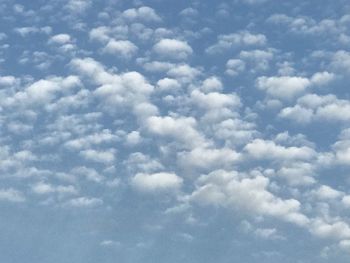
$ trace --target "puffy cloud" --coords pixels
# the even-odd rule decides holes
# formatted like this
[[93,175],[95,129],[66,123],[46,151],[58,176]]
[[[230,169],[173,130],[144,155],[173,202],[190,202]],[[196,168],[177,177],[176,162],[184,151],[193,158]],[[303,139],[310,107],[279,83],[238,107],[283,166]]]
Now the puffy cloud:
[[36,27],[22,27],[20,28],[15,28],[14,31],[23,37],[27,37],[28,35],[35,34],[45,34],[47,35],[51,33],[52,29],[51,27],[40,27],[42,28]]
[[278,232],[276,228],[259,228],[254,231],[254,233],[255,235],[260,238],[270,240],[285,240],[285,237],[282,236],[278,234]]
[[[304,16],[274,15],[267,20],[271,25],[264,24],[258,16],[253,19],[251,15],[228,16],[228,11],[241,10],[253,15],[257,4],[265,0],[236,0],[222,4],[204,3],[205,7],[216,7],[203,17],[203,3],[196,1],[182,11],[164,13],[160,1],[152,1],[152,7],[146,7],[138,0],[131,3],[134,7],[124,11],[121,1],[62,0],[49,2],[36,10],[19,5],[0,4],[0,12],[4,18],[4,33],[0,33],[1,76],[0,81],[0,168],[3,187],[0,191],[0,202],[28,202],[20,206],[51,205],[56,208],[69,207],[64,213],[72,213],[78,207],[107,209],[99,220],[116,211],[130,212],[122,200],[137,200],[132,196],[140,192],[154,210],[140,209],[135,215],[143,217],[156,213],[156,218],[166,223],[178,216],[184,217],[184,223],[191,227],[202,223],[202,214],[212,208],[234,210],[232,221],[252,218],[249,231],[250,237],[271,240],[284,240],[278,225],[289,221],[320,238],[333,239],[340,248],[349,249],[350,235],[346,209],[350,207],[350,198],[343,185],[350,159],[349,105],[346,86],[350,65],[350,54],[344,50],[333,51],[336,46],[350,43],[347,30],[350,16],[320,20]],[[109,237],[101,236],[97,243],[105,247],[120,246]],[[224,24],[246,25],[243,31],[226,31]],[[155,220],[147,230],[166,228],[168,224],[159,225]],[[12,22],[17,20],[33,26],[11,27]],[[174,237],[189,240],[196,238],[180,232]],[[325,121],[329,127],[322,133],[314,132]],[[213,227],[221,227],[214,214],[209,220]],[[56,31],[41,24],[46,21],[62,31]],[[42,206],[32,213],[43,212],[49,207]],[[336,181],[327,177],[333,173],[339,174]],[[297,6],[293,12],[305,11],[302,6]],[[274,28],[271,23],[287,26]],[[271,11],[268,4],[264,16]],[[151,198],[163,193],[163,198]],[[296,121],[285,124],[284,119]],[[267,95],[259,102],[260,94]],[[327,8],[328,15],[335,10]],[[316,51],[309,54],[305,48]],[[292,44],[302,40],[302,45]]]
[[227,145],[234,145],[232,146],[240,145],[244,145],[256,137],[260,133],[256,130],[256,126],[254,123],[245,121],[239,118],[230,118],[222,121],[216,124],[213,128],[214,134],[216,138],[225,140]]
[[92,1],[90,0],[68,0],[68,1],[65,7],[71,12],[73,13],[77,13],[78,14],[83,13],[88,10],[91,6],[92,5]]
[[53,36],[49,39],[49,43],[52,44],[59,44],[61,45],[66,44],[70,42],[71,42],[71,38],[70,35],[66,34],[58,34]]
[[329,19],[325,19],[318,21],[310,17],[304,16],[293,17],[282,14],[274,14],[267,19],[267,22],[277,25],[282,25],[287,26],[288,30],[295,34],[310,35],[316,36],[319,35],[323,35],[328,37],[332,35],[339,37],[340,33],[344,31],[342,19],[336,20]]
[[321,185],[317,190],[313,191],[313,194],[318,198],[322,200],[328,200],[335,199],[339,198],[343,196],[343,193],[330,187],[326,185]]
[[79,198],[75,198],[68,201],[67,204],[68,206],[84,208],[91,208],[99,206],[103,204],[103,200],[99,199],[100,198],[86,197],[77,197]]
[[46,79],[42,79],[35,82],[31,84],[22,91],[16,92],[12,97],[8,97],[3,101],[3,105],[11,107],[12,106],[17,107],[34,106],[44,106],[48,104],[53,100],[60,94],[64,94],[70,92],[76,88],[81,86],[81,80],[76,76],[69,76],[64,78],[60,77],[54,77]]
[[306,90],[314,86],[324,86],[326,85],[335,79],[335,75],[326,71],[322,72],[318,72],[313,75],[309,78],[293,76],[289,76],[259,77],[256,81],[256,85],[258,89],[263,90],[270,96],[274,98],[283,99],[289,100],[296,97],[301,94],[305,93]]
[[299,122],[304,123],[308,123],[315,120],[337,121],[344,122],[348,121],[350,118],[350,104],[347,100],[339,99],[333,95],[329,95],[321,96],[314,94],[308,94],[300,98],[299,98],[296,105],[292,107],[287,107],[282,110],[279,115],[280,117],[293,120]]
[[128,72],[114,78],[113,82],[109,83],[108,82],[104,85],[100,86],[94,93],[99,97],[103,99],[108,104],[118,107],[118,103],[121,106],[125,104],[136,104],[146,100],[149,95],[153,92],[153,86],[150,85],[140,73],[136,72]]
[[343,196],[342,200],[342,204],[347,208],[349,208],[350,206],[350,195],[347,195]]
[[12,188],[7,188],[9,189],[0,189],[0,201],[18,202],[24,202],[26,199],[24,195],[19,191]]
[[182,65],[177,65],[173,67],[172,67],[167,71],[167,75],[176,79],[180,81],[181,82],[188,83],[192,81],[198,76],[202,73],[201,72],[199,69],[195,68],[192,67],[186,64],[180,64]]
[[345,251],[348,251],[346,252],[350,251],[350,240],[343,240],[339,242],[339,247]]
[[260,139],[256,139],[244,146],[244,149],[252,158],[265,160],[280,161],[304,160],[310,160],[316,156],[316,152],[311,148],[306,146],[298,147],[285,147],[277,144],[273,141],[268,141]]
[[289,107],[282,109],[283,110],[279,113],[279,117],[287,119],[291,119],[299,123],[308,123],[312,120],[313,116],[313,112],[312,109],[308,109],[297,105],[293,107]]
[[129,145],[134,145],[138,144],[142,141],[142,137],[141,137],[139,132],[137,131],[133,131],[128,134],[127,133],[126,142]]
[[206,109],[211,109],[227,107],[234,108],[241,106],[241,102],[239,97],[235,94],[225,94],[217,92],[212,92],[205,94],[197,90],[194,90],[191,94],[191,98],[192,102],[198,105],[198,107]]
[[168,58],[181,59],[185,59],[190,55],[191,55],[193,51],[191,47],[187,44],[189,43],[180,40],[174,39],[162,39],[157,43],[153,46],[153,48],[154,52],[163,57]]
[[291,99],[303,93],[310,85],[309,79],[301,77],[296,77],[283,76],[279,77],[259,77],[256,82],[257,89],[263,90],[270,96],[275,98],[284,99]]
[[183,183],[183,179],[173,173],[161,172],[159,173],[149,174],[143,173],[139,173],[134,176],[131,180],[131,184],[136,190],[140,192],[147,193],[171,192],[179,190]]
[[167,137],[174,139],[183,144],[183,147],[192,147],[206,144],[203,136],[197,131],[196,127],[197,123],[195,119],[191,117],[185,118],[184,117],[176,118],[170,116],[162,117],[157,116],[153,116],[148,118],[146,122],[146,127],[148,131],[156,135]]
[[346,139],[347,140],[341,140],[336,142],[333,146],[333,151],[334,149],[336,159],[338,163],[346,165],[350,164],[350,140]]
[[214,76],[213,76],[204,80],[201,87],[199,88],[203,91],[206,92],[221,91],[223,89],[223,85],[221,81],[218,77]]
[[267,190],[269,183],[269,179],[262,176],[258,176],[254,178],[240,178],[238,174],[234,172],[228,172],[219,170],[200,177],[197,181],[197,189],[191,194],[190,199],[193,202],[226,207],[236,209],[254,215],[260,215],[276,217],[286,221],[294,223],[301,226],[305,226],[309,223],[309,219],[299,211],[300,209],[300,202],[294,199],[290,199],[284,200],[277,197]]
[[245,70],[246,65],[244,61],[240,59],[231,59],[227,61],[226,66],[226,74],[231,75],[229,76],[234,76],[238,75]]
[[241,31],[241,32],[229,34],[227,35],[220,35],[219,34],[217,43],[207,48],[206,51],[207,53],[212,54],[221,53],[241,46],[245,47],[246,46],[263,46],[266,44],[267,40],[265,35],[261,34],[253,34],[247,31]]
[[115,160],[115,151],[114,149],[110,149],[106,151],[101,151],[90,149],[86,150],[84,150],[80,152],[80,155],[87,160],[93,161],[101,163],[108,164],[113,163]]
[[133,71],[120,74],[115,74],[106,70],[102,64],[90,58],[83,59],[73,59],[70,64],[74,70],[79,72],[82,76],[86,77],[99,86],[93,93],[95,96],[101,100],[101,106],[105,109],[111,112],[114,112],[126,107],[133,107],[143,102],[147,102],[150,95],[153,91],[154,87],[148,83],[144,76],[137,72]]
[[108,42],[109,39],[110,41],[110,36],[109,36],[111,32],[110,28],[105,26],[99,26],[101,27],[94,28],[89,32],[89,36],[90,40],[95,41],[104,42]]
[[[264,71],[268,70],[270,66],[270,62],[274,57],[274,50],[254,50],[250,51],[241,51],[239,55],[239,58],[244,61],[252,67],[254,72],[263,71]],[[227,63],[227,65],[232,67],[232,65],[234,69],[235,67],[239,70],[241,65],[236,60],[230,61],[230,59]]]
[[312,185],[316,183],[316,179],[314,178],[316,174],[314,165],[311,164],[306,162],[296,162],[286,166],[284,166],[276,172],[276,175],[280,177],[285,179],[291,186],[303,186]]
[[349,225],[342,221],[338,221],[330,223],[326,222],[323,220],[319,218],[318,218],[314,220],[313,221],[310,227],[310,229],[311,233],[322,238],[328,238],[340,240],[350,238],[350,229]]
[[67,186],[59,185],[58,186],[49,184],[44,182],[39,182],[32,186],[32,191],[37,194],[40,195],[46,194],[57,193],[61,195],[72,194],[74,194],[73,195],[78,193],[77,189],[74,186],[70,185]]
[[163,91],[174,92],[180,89],[181,87],[181,85],[177,80],[168,78],[162,78],[164,79],[160,79],[157,83],[157,87],[159,91]]
[[157,14],[153,8],[145,6],[142,6],[136,9],[137,8],[134,8],[125,10],[122,14],[123,17],[129,20],[138,20],[148,22],[157,22],[161,21],[161,19],[159,15]]
[[330,73],[326,71],[322,72],[318,72],[314,74],[311,78],[311,83],[312,81],[313,85],[319,86],[323,86],[326,85],[335,79],[336,77],[334,73]]
[[103,49],[103,52],[108,54],[115,55],[122,58],[129,59],[134,56],[135,56],[138,51],[138,47],[130,41],[128,40],[117,40],[111,39]]
[[221,168],[229,168],[240,159],[240,154],[228,148],[217,149],[203,148],[196,148],[189,152],[182,152],[178,154],[178,161],[180,165],[186,170],[191,169],[198,169],[204,171],[213,170]]
[[94,169],[93,168],[89,168],[84,166],[79,166],[81,167],[76,167],[71,170],[71,173],[75,175],[81,176],[86,178],[87,180],[99,183],[103,181],[104,181],[105,178]]
[[116,141],[120,138],[116,135],[112,134],[110,130],[105,129],[102,132],[96,133],[91,134],[84,137],[80,136],[80,138],[69,140],[64,144],[67,148],[72,149],[78,150],[81,149],[88,148],[93,145],[98,145],[111,143]]
[[135,152],[131,154],[130,155],[126,161],[124,161],[124,164],[128,170],[132,173],[142,172],[147,173],[152,173],[164,170],[164,166],[161,164],[159,160],[151,158],[151,157],[140,152]]
[[3,87],[14,86],[18,84],[19,80],[14,77],[15,76],[0,76],[0,87]]

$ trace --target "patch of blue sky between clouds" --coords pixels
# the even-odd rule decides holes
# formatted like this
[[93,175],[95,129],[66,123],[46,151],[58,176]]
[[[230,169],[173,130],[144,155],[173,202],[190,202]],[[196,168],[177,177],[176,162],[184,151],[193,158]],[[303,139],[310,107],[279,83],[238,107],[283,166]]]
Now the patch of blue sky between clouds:
[[350,142],[350,105],[348,87],[350,76],[350,5],[344,0],[304,1],[250,0],[212,1],[70,0],[25,1],[5,0],[0,3],[0,237],[0,262],[96,263],[127,262],[171,263],[286,262],[348,262],[350,258],[350,192],[349,188]]

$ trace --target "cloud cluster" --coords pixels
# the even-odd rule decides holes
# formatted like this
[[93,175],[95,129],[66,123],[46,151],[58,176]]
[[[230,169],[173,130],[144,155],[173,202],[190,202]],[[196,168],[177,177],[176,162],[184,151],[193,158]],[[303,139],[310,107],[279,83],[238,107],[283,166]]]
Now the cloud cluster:
[[[350,251],[350,221],[348,211],[350,200],[348,173],[350,158],[350,105],[347,85],[349,78],[350,54],[344,46],[350,43],[349,16],[333,9],[315,16],[309,15],[308,4],[300,5],[288,0],[276,11],[272,1],[258,0],[230,1],[221,4],[197,1],[166,11],[162,5],[173,6],[169,1],[151,1],[147,7],[140,1],[113,1],[51,0],[42,6],[0,4],[0,13],[7,28],[0,32],[0,204],[15,207],[39,207],[42,213],[51,209],[69,214],[118,216],[119,223],[108,221],[105,228],[88,229],[89,236],[98,237],[98,249],[118,249],[125,246],[125,251],[148,250],[156,243],[142,241],[149,234],[156,240],[167,231],[174,232],[173,239],[193,243],[214,224],[214,229],[227,229],[221,224],[229,214],[231,228],[240,228],[240,234],[251,240],[258,239],[270,244],[307,236],[317,250],[342,255],[341,250]],[[121,222],[140,225],[139,231],[148,232],[144,236],[131,233],[132,238],[123,243],[108,235]],[[281,262],[276,253],[263,251],[271,262]],[[309,259],[314,262],[327,253],[323,253]],[[121,213],[134,218],[120,220]],[[133,249],[126,247],[135,241]]]

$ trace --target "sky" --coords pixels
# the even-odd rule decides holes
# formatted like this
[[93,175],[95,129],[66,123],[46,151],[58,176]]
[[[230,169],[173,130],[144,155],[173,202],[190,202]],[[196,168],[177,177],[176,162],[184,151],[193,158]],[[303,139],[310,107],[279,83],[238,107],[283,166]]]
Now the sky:
[[179,263],[266,263],[344,263],[350,261],[350,98],[349,94],[350,70],[350,2],[343,0],[219,0],[215,1],[205,0],[44,0],[31,1],[1,0],[0,9],[0,262],[19,263]]

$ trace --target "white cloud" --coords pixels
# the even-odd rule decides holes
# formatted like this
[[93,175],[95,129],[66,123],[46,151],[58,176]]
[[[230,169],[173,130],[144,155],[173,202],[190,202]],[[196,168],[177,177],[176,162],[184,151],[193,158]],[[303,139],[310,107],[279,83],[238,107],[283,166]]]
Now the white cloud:
[[73,195],[78,193],[77,189],[74,186],[70,185],[66,186],[60,185],[52,185],[48,183],[43,182],[39,182],[37,183],[31,187],[33,192],[39,195],[41,195],[53,193],[57,193],[61,195],[66,194],[73,194]]
[[298,99],[296,106],[283,108],[279,115],[280,117],[293,120],[299,122],[304,123],[308,123],[312,121],[319,120],[323,120],[333,122],[345,122],[350,120],[350,104],[348,100],[340,99],[333,95],[326,95],[322,96],[314,94],[308,94]]
[[180,189],[183,183],[183,179],[173,173],[160,172],[160,173],[149,174],[141,173],[136,174],[131,180],[131,185],[138,191],[146,193],[172,192]]
[[99,26],[101,27],[94,28],[89,32],[89,36],[90,40],[95,41],[101,42],[104,43],[108,42],[109,39],[110,41],[110,36],[109,36],[111,32],[110,33],[111,29],[109,27],[103,26]]
[[193,53],[193,52],[192,48],[187,44],[189,43],[180,40],[174,39],[162,39],[157,43],[153,46],[153,48],[154,52],[163,57],[167,58],[180,59],[184,59],[189,58],[187,57]]
[[107,247],[117,247],[121,246],[121,243],[117,241],[109,240],[105,240],[101,242],[100,245],[100,246]]
[[0,201],[6,201],[19,203],[17,202],[24,202],[26,199],[24,195],[19,191],[12,188],[7,188],[9,189],[0,189]]
[[139,144],[142,140],[142,137],[141,137],[139,132],[137,131],[133,131],[128,134],[127,133],[126,139],[126,143],[129,145],[135,145]]
[[87,160],[94,161],[100,163],[109,164],[114,162],[115,160],[115,151],[116,150],[112,149],[101,151],[90,149],[86,150],[84,150],[80,152],[80,155]]
[[243,60],[239,59],[231,59],[227,61],[226,66],[226,74],[230,75],[231,76],[236,76],[238,75],[245,70],[246,66],[245,62]]
[[326,222],[320,218],[316,218],[312,223],[310,227],[310,231],[315,235],[322,238],[328,238],[341,240],[342,239],[350,238],[350,229],[349,225],[342,221],[338,221],[330,223]]
[[350,208],[350,195],[346,195],[345,196],[344,195],[342,199],[342,203],[346,208]]
[[343,193],[326,185],[323,185],[318,188],[318,189],[313,191],[313,194],[318,198],[322,200],[328,200],[335,199],[339,198],[343,196]]
[[54,77],[47,79],[42,79],[35,82],[30,85],[23,90],[25,91],[19,91],[12,96],[14,97],[7,97],[3,103],[7,106],[23,107],[26,105],[37,106],[41,105],[43,106],[48,104],[60,94],[68,93],[73,89],[79,87],[81,83],[78,77],[74,76],[69,76],[65,78],[58,77]]
[[83,166],[78,166],[80,167],[74,167],[71,171],[72,174],[84,177],[88,180],[91,181],[99,183],[103,181],[104,181],[105,178],[94,169]]
[[104,201],[98,198],[86,197],[79,197],[77,198],[76,198],[69,200],[67,204],[70,206],[75,207],[87,208],[91,208],[102,205]]
[[276,172],[276,175],[286,180],[289,185],[293,186],[306,186],[315,184],[317,182],[315,178],[315,168],[312,164],[305,162],[294,162],[286,166],[284,166]]
[[136,55],[138,51],[138,47],[135,44],[128,40],[117,40],[111,39],[103,49],[103,52],[107,54],[115,55],[122,58],[129,59]]
[[161,19],[159,15],[155,12],[155,10],[149,7],[145,6],[140,6],[142,7],[136,8],[128,9],[123,12],[122,15],[125,18],[129,20],[138,20],[148,22],[157,22],[161,21]]
[[202,73],[201,72],[199,69],[195,68],[192,67],[186,64],[183,64],[179,65],[175,65],[177,66],[172,65],[168,65],[170,66],[170,68],[167,72],[167,75],[176,79],[181,82],[188,83],[192,81],[198,76]]
[[164,79],[160,79],[157,83],[157,88],[159,91],[166,92],[174,92],[178,91],[181,87],[180,83],[177,80],[168,78],[162,78]]
[[269,183],[269,179],[262,176],[258,176],[254,178],[244,178],[240,179],[238,174],[234,172],[228,172],[220,170],[201,176],[197,181],[197,188],[190,197],[191,201],[202,204],[221,206],[247,212],[253,215],[262,215],[275,217],[299,225],[304,226],[309,223],[309,219],[304,215],[300,213],[300,202],[294,199],[290,199],[284,200],[277,197],[267,190]]
[[61,45],[69,43],[72,41],[70,35],[66,34],[58,34],[53,36],[49,39],[48,43],[51,44],[59,44]]
[[[274,57],[274,50],[252,50],[250,51],[241,51],[239,55],[239,58],[244,61],[252,68],[253,72],[265,71],[269,69],[270,67],[270,62]],[[234,60],[233,62],[231,59],[231,63],[228,62],[228,65],[232,66],[234,65],[229,65],[234,63],[235,61],[236,62],[234,66],[241,66]]]
[[92,5],[92,1],[90,0],[68,0],[68,1],[65,7],[71,12],[74,13],[79,13],[77,14],[83,13],[88,10],[91,6]]
[[282,118],[289,119],[291,119],[299,123],[308,123],[312,120],[313,116],[313,112],[312,109],[310,109],[304,108],[298,105],[297,105],[293,107],[289,107],[282,109],[278,116]]
[[240,154],[228,148],[217,149],[203,148],[196,148],[189,152],[182,152],[178,154],[178,159],[179,165],[186,169],[197,169],[206,171],[215,169],[224,168],[229,168],[235,163],[239,160]]
[[147,155],[140,152],[135,152],[131,154],[130,155],[126,161],[124,161],[124,164],[128,170],[132,173],[142,172],[147,173],[152,173],[164,170],[164,166],[162,165],[158,159],[151,158],[151,157]]
[[9,76],[0,76],[0,87],[6,87],[18,85],[18,82],[21,81],[17,79],[13,76],[7,75]]
[[254,233],[255,235],[260,238],[270,240],[285,240],[285,237],[282,236],[278,234],[278,232],[276,228],[259,228],[254,231]]
[[224,107],[237,108],[241,106],[241,102],[239,97],[235,94],[225,94],[217,92],[212,92],[205,94],[197,90],[194,90],[191,94],[191,101],[200,107],[208,110],[213,109],[222,108]]
[[223,88],[223,84],[221,80],[217,77],[215,75],[204,80],[201,87],[199,88],[203,91],[206,92],[221,91]]
[[263,46],[266,44],[267,40],[265,35],[261,34],[253,34],[247,31],[241,31],[241,32],[229,34],[227,35],[220,35],[219,34],[217,43],[211,46],[206,49],[206,52],[210,54],[222,53],[223,52],[228,51],[241,46],[245,47],[246,46]]
[[274,98],[285,99],[289,100],[303,93],[311,84],[309,79],[301,77],[291,77],[287,76],[275,77],[267,77],[259,77],[256,82],[256,86],[261,90],[265,91],[268,95]]
[[169,116],[163,117],[153,116],[148,118],[146,122],[146,127],[148,131],[154,134],[175,139],[179,142],[183,143],[183,147],[192,147],[201,145],[205,144],[205,140],[203,136],[196,129],[197,123],[195,119],[191,117],[185,118],[184,117],[176,118]]
[[323,86],[328,84],[333,81],[336,77],[334,73],[330,73],[326,71],[322,72],[318,72],[314,74],[311,78],[311,81],[313,85],[318,86]]
[[273,141],[264,140],[260,139],[256,139],[244,146],[244,150],[252,157],[256,159],[262,159],[276,161],[281,161],[304,160],[310,160],[316,156],[316,152],[311,148],[306,146],[298,147],[285,147],[277,144]]

